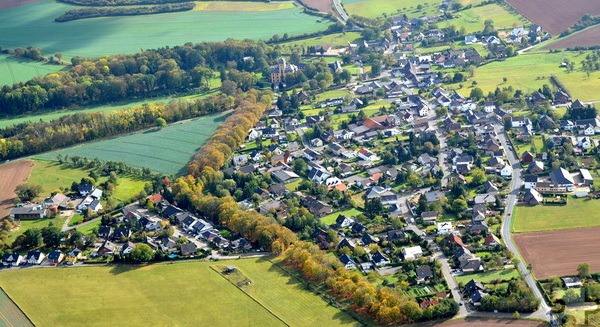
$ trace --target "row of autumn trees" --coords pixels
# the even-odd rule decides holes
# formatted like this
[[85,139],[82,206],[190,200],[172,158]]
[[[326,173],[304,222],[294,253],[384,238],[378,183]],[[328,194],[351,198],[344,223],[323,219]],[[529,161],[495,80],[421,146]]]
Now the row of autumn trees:
[[172,186],[173,199],[181,206],[186,206],[207,216],[215,223],[224,225],[268,251],[278,254],[283,253],[284,263],[299,272],[310,282],[326,285],[334,296],[349,303],[352,308],[359,313],[374,319],[380,324],[394,324],[409,323],[415,321],[453,316],[458,311],[458,306],[453,300],[444,300],[442,304],[423,310],[415,300],[386,287],[376,287],[359,273],[346,270],[339,261],[313,243],[299,240],[294,232],[278,223],[275,219],[266,217],[255,211],[243,210],[232,196],[219,197],[205,194],[205,185],[209,185],[220,176],[219,171],[233,152],[243,141],[249,130],[258,120],[273,99],[270,95],[252,90],[238,104],[234,112],[207,143],[203,146],[189,166],[190,175],[178,179]]
[[267,108],[270,107],[273,99],[271,92],[261,92],[254,90],[244,93],[238,93],[236,100],[236,105],[234,111],[217,130],[213,136],[204,144],[192,160],[188,165],[188,170],[189,174],[198,177],[204,169],[220,170],[232,154],[243,143],[249,131],[259,120]]
[[237,70],[249,72],[268,70],[268,62],[273,61],[279,56],[278,52],[266,44],[249,41],[237,41],[229,40],[225,42],[193,44],[189,43],[182,46],[168,47],[127,55],[116,55],[93,59],[76,57],[71,60],[73,66],[72,70],[52,73],[42,77],[37,77],[25,83],[18,83],[11,86],[3,86],[0,90],[0,115],[15,115],[43,109],[51,110],[70,106],[112,102],[121,100],[147,96],[151,94],[162,94],[188,90],[192,88],[208,88],[210,80],[216,76],[216,71],[228,71]]
[[235,98],[222,94],[208,97],[203,99],[171,101],[167,104],[145,104],[141,106],[118,111],[87,113],[79,113],[63,116],[55,120],[48,122],[23,123],[0,129],[0,160],[12,159],[20,157],[39,153],[97,139],[135,131],[155,126],[161,127],[168,123],[212,113],[221,112],[232,108],[235,103]]

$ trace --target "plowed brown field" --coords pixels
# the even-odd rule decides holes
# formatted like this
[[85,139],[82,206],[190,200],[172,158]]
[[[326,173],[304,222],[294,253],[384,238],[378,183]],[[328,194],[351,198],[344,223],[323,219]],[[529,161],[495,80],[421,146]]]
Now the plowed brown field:
[[600,45],[600,26],[597,26],[586,30],[582,32],[570,35],[544,48],[545,49],[558,49],[573,48],[578,46],[582,46],[587,47]]
[[0,10],[3,10],[18,6],[24,5],[37,2],[41,0],[0,0]]
[[590,264],[592,272],[600,272],[600,251],[598,251],[598,244],[600,244],[600,227],[594,228],[587,228],[556,231],[516,234],[513,236],[521,254],[527,263],[531,264],[536,278],[543,279],[554,276],[568,276],[577,274],[577,266],[581,263],[585,262]]
[[33,166],[33,162],[26,160],[22,160],[0,165],[0,218],[4,217],[8,214],[11,207],[14,206],[14,200],[17,196],[14,192],[16,186],[25,183],[30,173]]
[[331,11],[332,11],[333,4],[333,0],[300,0],[301,3],[310,8],[315,9],[321,12],[327,13]]
[[556,36],[570,27],[585,14],[600,15],[600,1],[596,0],[507,0],[508,3],[524,16],[535,23],[540,25],[545,30]]

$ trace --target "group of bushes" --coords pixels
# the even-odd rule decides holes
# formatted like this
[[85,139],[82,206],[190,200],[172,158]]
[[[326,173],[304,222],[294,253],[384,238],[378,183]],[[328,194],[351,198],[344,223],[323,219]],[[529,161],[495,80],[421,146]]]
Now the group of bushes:
[[187,2],[181,3],[166,4],[147,6],[123,7],[92,7],[70,10],[54,20],[57,22],[64,22],[87,18],[113,16],[122,16],[143,15],[176,12],[187,11],[192,10],[196,5],[192,2]]

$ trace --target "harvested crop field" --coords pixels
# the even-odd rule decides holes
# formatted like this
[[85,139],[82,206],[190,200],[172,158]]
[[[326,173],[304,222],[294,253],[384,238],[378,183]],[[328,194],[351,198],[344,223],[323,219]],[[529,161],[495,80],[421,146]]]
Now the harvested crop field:
[[20,160],[22,161],[17,161],[6,164],[0,165],[0,217],[4,217],[9,213],[9,209],[14,205],[14,200],[17,196],[14,192],[16,186],[25,183],[30,173],[33,166],[33,162],[26,160]]
[[301,0],[302,4],[312,9],[315,9],[321,12],[327,13],[331,11],[332,11],[333,5],[333,0]]
[[564,31],[570,27],[585,14],[600,15],[600,1],[596,0],[508,0],[506,1],[524,16],[535,23],[541,25],[544,29],[552,34],[557,35]]
[[1,1],[0,2],[0,10],[3,10],[11,8],[37,2],[41,0],[3,0]]
[[517,234],[513,236],[521,254],[527,263],[531,264],[536,278],[541,279],[545,279],[554,276],[567,276],[577,274],[577,266],[581,263],[586,262],[590,264],[592,272],[600,272],[600,251],[598,251],[598,245],[600,242],[600,228],[588,228],[584,229],[575,229],[547,232],[527,233]]
[[13,326],[34,326],[20,309],[8,296],[4,291],[0,289],[0,325],[12,327]]
[[591,46],[596,46],[600,45],[600,26],[596,26],[578,33],[573,34],[559,40],[543,48],[546,49],[557,49],[574,48],[578,46],[588,47]]

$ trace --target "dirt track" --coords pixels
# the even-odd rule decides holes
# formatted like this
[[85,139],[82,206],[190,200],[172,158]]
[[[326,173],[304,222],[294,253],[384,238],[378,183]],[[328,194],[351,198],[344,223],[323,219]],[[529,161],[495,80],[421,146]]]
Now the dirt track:
[[524,16],[535,23],[541,25],[543,29],[554,35],[558,35],[570,27],[585,14],[600,15],[600,1],[596,0],[508,0],[506,1]]
[[544,48],[545,49],[556,49],[573,48],[579,46],[595,46],[600,45],[600,26],[596,26],[582,32],[567,36],[567,37],[556,42]]
[[518,247],[526,262],[532,264],[534,274],[537,279],[545,279],[552,276],[567,276],[577,274],[577,266],[581,263],[586,262],[590,264],[592,272],[600,272],[600,251],[598,251],[598,244],[600,244],[600,227],[595,228],[573,229],[560,231],[542,232],[517,234],[513,237]]
[[14,200],[16,196],[14,189],[19,185],[25,183],[30,173],[33,166],[33,162],[26,160],[19,160],[11,163],[0,165],[0,217],[4,217],[8,214],[11,207],[14,206]]
[[0,10],[3,10],[19,6],[37,2],[42,1],[40,0],[0,0]]

